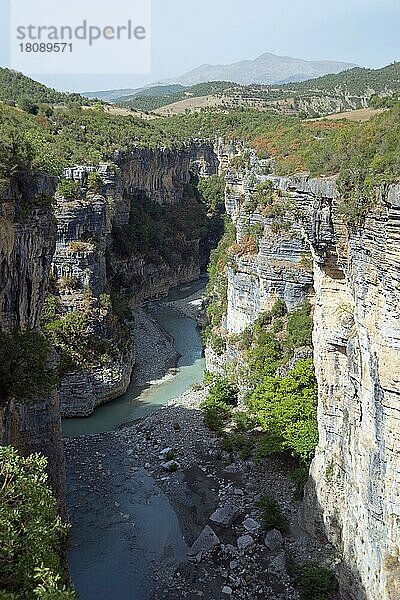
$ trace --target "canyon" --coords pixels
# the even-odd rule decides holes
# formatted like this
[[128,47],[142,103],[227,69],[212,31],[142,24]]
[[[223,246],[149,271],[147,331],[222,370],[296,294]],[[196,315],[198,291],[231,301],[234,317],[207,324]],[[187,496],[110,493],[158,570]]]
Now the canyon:
[[[156,261],[140,252],[118,253],[115,247],[116,232],[131,222],[132,198],[144,191],[151,203],[170,208],[183,206],[191,169],[206,177],[226,170],[226,211],[234,223],[237,247],[243,245],[249,227],[257,231],[257,249],[251,253],[238,251],[227,271],[227,311],[224,326],[228,334],[226,352],[218,356],[210,347],[206,349],[207,369],[218,372],[237,357],[235,348],[230,346],[229,335],[241,333],[280,298],[291,312],[308,299],[313,307],[313,353],[318,385],[319,444],[311,468],[300,518],[304,527],[317,537],[323,534],[336,549],[341,596],[349,600],[396,600],[400,597],[399,496],[399,361],[400,319],[398,303],[400,268],[397,246],[399,237],[400,186],[381,186],[373,212],[369,213],[362,227],[345,224],[340,208],[341,200],[334,178],[310,178],[306,173],[284,178],[265,173],[270,163],[259,160],[251,151],[246,168],[231,167],[232,159],[243,153],[243,146],[198,140],[179,150],[133,149],[131,155],[119,158],[117,169],[102,164],[98,170],[101,183],[95,192],[86,186],[90,170],[73,166],[64,175],[85,190],[76,197],[66,197],[56,191],[56,179],[42,176],[31,181],[29,189],[10,188],[0,202],[0,315],[1,331],[10,332],[16,327],[40,330],[48,285],[52,287],[59,315],[77,311],[88,314],[87,328],[95,336],[113,342],[112,356],[66,372],[58,392],[31,402],[11,400],[1,409],[0,434],[2,444],[12,444],[24,452],[41,451],[49,458],[50,481],[62,499],[64,462],[59,417],[88,415],[100,404],[120,396],[129,385],[135,361],[135,343],[126,320],[105,297],[112,286],[130,307],[146,300],[164,297],[173,286],[196,280],[207,263],[207,249],[199,234],[183,240],[184,250],[171,265],[159,255]],[[247,205],[258,184],[269,182],[283,211],[272,215]],[[37,196],[54,198],[54,204],[35,206]],[[173,242],[182,241],[181,231]]]

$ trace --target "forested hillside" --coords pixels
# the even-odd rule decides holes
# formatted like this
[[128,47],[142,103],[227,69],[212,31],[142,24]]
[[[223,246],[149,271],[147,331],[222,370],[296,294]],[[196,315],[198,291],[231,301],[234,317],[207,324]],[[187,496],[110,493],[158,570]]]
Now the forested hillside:
[[263,109],[269,108],[279,112],[304,112],[301,104],[313,98],[323,98],[330,101],[334,98],[352,100],[353,104],[358,99],[377,107],[386,107],[393,104],[393,96],[397,97],[400,90],[400,63],[394,63],[380,69],[356,68],[302,82],[283,85],[241,85],[229,82],[211,82],[187,87],[179,86],[158,86],[144,90],[131,96],[125,96],[115,100],[119,105],[124,107],[141,110],[152,111],[164,106],[178,102],[188,97],[223,96],[227,105],[232,107],[236,104],[243,104]]
[[22,104],[21,108],[24,108],[23,101],[29,101],[31,105],[43,103],[50,104],[61,104],[71,102],[78,102],[81,104],[90,104],[89,100],[77,94],[69,94],[60,92],[46,86],[16,71],[4,68],[0,68],[0,101],[10,104]]
[[355,68],[336,74],[329,74],[310,81],[289,84],[283,88],[290,88],[291,90],[306,91],[316,90],[331,93],[339,89],[343,91],[345,90],[352,94],[369,95],[372,91],[377,94],[388,91],[395,92],[400,90],[400,63],[396,62],[380,69]]
[[119,106],[140,110],[152,111],[156,109],[182,100],[188,97],[201,97],[210,95],[233,94],[245,89],[245,87],[231,82],[208,82],[186,87],[178,85],[174,86],[157,86],[143,90],[139,93],[134,95],[120,98],[116,101]]
[[[234,109],[222,111],[204,111],[200,113],[146,121],[132,116],[113,116],[104,112],[100,105],[87,111],[78,105],[55,108],[51,112],[43,111],[35,115],[5,105],[0,107],[0,132],[3,142],[0,151],[0,178],[4,181],[27,170],[42,170],[54,174],[61,174],[63,168],[72,164],[97,164],[103,160],[117,161],[119,154],[127,151],[134,146],[150,147],[179,145],[190,139],[201,137],[215,139],[219,136],[238,139],[256,148],[261,158],[274,158],[277,174],[289,174],[299,171],[308,171],[313,175],[339,175],[339,183],[344,194],[358,198],[365,207],[370,200],[375,185],[385,181],[397,181],[400,164],[400,152],[398,142],[400,135],[400,104],[364,124],[344,121],[305,121],[295,117],[248,109]],[[27,100],[37,99],[40,89],[43,97],[52,98],[53,91],[32,81],[32,94]],[[16,78],[8,85],[3,85],[2,94],[14,94]]]

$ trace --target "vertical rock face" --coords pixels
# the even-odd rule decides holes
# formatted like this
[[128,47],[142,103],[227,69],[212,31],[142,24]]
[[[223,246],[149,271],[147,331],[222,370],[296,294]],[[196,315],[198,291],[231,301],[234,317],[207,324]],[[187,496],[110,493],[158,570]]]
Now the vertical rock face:
[[[211,143],[198,140],[186,144],[180,149],[134,149],[128,156],[120,157],[121,174],[115,189],[116,196],[115,213],[113,219],[114,226],[126,225],[130,221],[131,207],[129,197],[133,194],[144,192],[150,200],[161,205],[179,206],[183,201],[186,186],[190,181],[192,171],[196,171],[199,175],[205,177],[217,174],[219,170],[219,160],[218,151]],[[127,257],[122,258],[114,253],[110,256],[112,270],[118,274],[122,287],[128,290],[132,303],[166,296],[171,288],[198,278],[204,265],[204,254],[200,245],[200,236],[198,235],[192,239],[185,240],[188,248],[184,260],[178,260],[170,264],[163,259],[147,256],[142,253],[135,253]],[[180,238],[182,232],[176,231],[176,239]]]
[[[44,301],[47,278],[54,250],[55,236],[55,222],[51,212],[50,207],[34,209],[25,215],[24,199],[12,197],[9,199],[0,199],[0,330],[8,331],[17,326],[24,328],[35,328],[39,325],[42,307]],[[39,193],[46,193],[51,196],[54,192],[53,182],[49,180],[40,180],[34,188],[28,192],[33,197]],[[26,202],[31,202],[27,197]]]
[[105,198],[99,194],[93,194],[78,200],[66,200],[58,196],[56,200],[55,213],[57,224],[57,237],[56,250],[53,260],[52,273],[57,279],[66,278],[73,278],[76,283],[82,287],[89,287],[92,293],[97,296],[104,292],[106,285],[106,262],[105,258],[106,242],[106,236],[111,231],[109,214]]
[[399,497],[400,481],[399,467],[400,461],[400,402],[399,359],[400,325],[399,296],[400,259],[398,251],[400,196],[399,186],[382,191],[378,207],[366,221],[363,228],[348,234],[337,217],[335,195],[318,201],[319,209],[317,215],[325,212],[331,228],[316,233],[311,240],[315,256],[315,276],[316,298],[314,339],[315,345],[315,363],[319,386],[319,422],[320,440],[308,485],[306,518],[309,528],[322,528],[339,550],[343,559],[339,575],[344,598],[395,600],[400,597],[400,501]]
[[184,186],[190,179],[190,170],[194,168],[203,176],[218,174],[219,164],[218,158],[213,146],[210,142],[198,140],[194,142],[189,142],[179,149],[158,148],[154,150],[137,148],[131,151],[128,156],[124,156],[121,162],[121,185],[124,190],[133,193],[144,190],[156,203],[174,205],[182,201]]
[[[228,271],[228,306],[226,327],[229,333],[238,333],[254,322],[260,313],[271,309],[278,298],[284,301],[289,311],[296,308],[313,294],[313,277],[311,265],[307,265],[305,260],[311,251],[303,233],[302,220],[309,211],[308,197],[297,190],[290,190],[285,182],[275,181],[275,188],[284,195],[276,201],[286,205],[291,202],[290,209],[285,209],[284,219],[278,222],[276,218],[261,208],[249,209],[246,205],[258,184],[272,179],[258,174],[259,165],[256,161],[246,175],[229,173],[227,177],[226,208],[235,225],[237,244],[234,250],[234,265]],[[246,251],[247,231],[258,230],[257,247]]]
[[[134,339],[126,339],[122,346],[117,342],[121,338],[120,319],[115,318],[112,306],[105,307],[103,299],[111,290],[131,304],[167,295],[171,287],[199,278],[203,260],[199,231],[193,239],[187,239],[185,256],[178,257],[173,263],[168,263],[162,257],[139,249],[122,256],[115,249],[115,230],[131,223],[133,204],[137,195],[144,194],[152,202],[165,206],[177,207],[185,201],[184,194],[194,169],[201,177],[218,173],[218,158],[211,143],[197,141],[174,150],[161,148],[155,150],[134,148],[130,153],[119,157],[117,170],[105,164],[97,169],[102,181],[99,194],[87,191],[87,177],[94,167],[73,167],[66,170],[65,177],[75,180],[82,190],[75,198],[65,199],[57,194],[55,212],[58,225],[57,245],[52,267],[52,272],[57,284],[61,310],[65,314],[72,311],[83,311],[88,318],[90,331],[105,340],[115,340],[113,360],[99,360],[82,368],[78,366],[63,377],[60,392],[62,415],[68,417],[89,415],[99,405],[122,395],[129,386],[134,362]],[[181,240],[183,233],[176,230],[176,241]],[[149,231],[150,237],[156,232]]]
[[[237,257],[228,275],[228,306],[227,329],[232,332],[241,331],[279,296],[291,308],[303,300],[313,287],[314,321],[314,359],[319,388],[319,442],[306,492],[304,521],[308,529],[325,535],[336,547],[341,560],[338,571],[342,598],[349,600],[398,600],[400,596],[400,350],[400,255],[399,250],[400,186],[393,186],[382,190],[376,208],[362,228],[348,229],[341,220],[338,205],[340,201],[334,179],[310,179],[306,176],[281,178],[264,176],[290,200],[289,208],[290,232],[271,230],[271,220],[257,211],[243,214],[247,195],[246,178],[233,174],[227,180],[227,209],[234,221],[239,245],[243,237],[243,222],[260,222],[264,227],[256,255]],[[301,255],[312,250],[313,273],[301,268]],[[218,360],[222,363],[229,358],[229,353]]]
[[61,381],[60,396],[62,417],[90,415],[96,407],[123,394],[129,385],[134,361],[133,340],[128,340],[123,344],[119,343],[123,335],[119,321],[114,317],[111,306],[102,306],[101,301],[102,295],[109,291],[106,264],[106,252],[111,232],[112,210],[104,195],[89,193],[77,199],[65,199],[56,195],[55,214],[58,226],[56,250],[52,266],[52,274],[58,286],[58,294],[61,312],[78,311],[87,315],[87,324],[91,332],[108,341],[115,339],[114,353],[111,359],[105,362],[101,360],[94,362],[90,367],[78,368],[65,374]]
[[[35,198],[41,196],[50,197],[54,194],[56,183],[52,178],[42,178],[31,182],[31,189],[25,191],[23,196],[15,190],[11,190],[5,199],[0,199],[0,331],[11,332],[14,328],[35,329],[39,327],[49,271],[55,246],[56,224],[49,202],[38,200],[38,208],[32,208]],[[10,398],[0,409],[0,443],[13,445],[23,453],[41,452],[48,457],[50,481],[60,500],[63,504],[64,474],[64,461],[61,440],[61,429],[58,394],[54,394],[49,397],[42,397],[39,402],[26,402]]]

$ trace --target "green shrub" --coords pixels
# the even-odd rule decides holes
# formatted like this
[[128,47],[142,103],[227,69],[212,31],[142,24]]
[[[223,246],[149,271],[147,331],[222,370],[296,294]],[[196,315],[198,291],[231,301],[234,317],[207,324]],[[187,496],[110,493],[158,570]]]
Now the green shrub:
[[235,426],[238,431],[245,432],[249,431],[255,427],[256,421],[252,415],[245,411],[235,411],[233,415],[233,419]]
[[30,330],[26,331],[16,330],[12,333],[0,333],[0,402],[2,403],[10,397],[14,397],[19,400],[38,400],[53,391],[58,381],[56,370],[52,362],[50,345],[43,335],[38,332]]
[[268,531],[274,529],[281,531],[282,533],[286,531],[287,527],[287,521],[283,514],[279,504],[274,497],[270,496],[264,496],[257,502],[257,506],[261,509],[261,522],[264,529]]
[[99,174],[95,171],[89,173],[87,179],[87,186],[90,191],[97,193],[101,191],[103,184],[103,182]]
[[257,325],[253,330],[253,340],[252,345],[246,354],[249,375],[251,382],[255,385],[262,382],[265,377],[275,374],[276,370],[282,363],[283,356],[281,343],[272,333],[264,331],[257,331]]
[[100,295],[99,300],[101,308],[103,308],[105,310],[112,310],[112,302],[110,294],[106,293],[104,293]]
[[79,194],[79,184],[72,180],[61,179],[58,184],[57,189],[57,193],[67,199],[71,199],[76,198]]
[[231,406],[235,406],[237,403],[237,397],[238,391],[236,386],[235,386],[226,379],[220,376],[216,376],[213,383],[210,388],[208,396],[208,400],[211,402],[221,402],[224,404]]
[[267,181],[257,185],[256,192],[252,194],[251,199],[255,201],[257,207],[264,208],[262,207],[270,206],[273,202],[274,190],[273,185],[271,181]]
[[248,238],[253,240],[258,244],[259,240],[263,237],[264,233],[264,225],[261,223],[255,223],[244,228],[244,235]]
[[207,400],[201,404],[204,415],[204,422],[207,427],[216,432],[221,432],[224,426],[231,416],[232,412],[232,408],[222,402],[215,401],[211,400]]
[[315,563],[310,562],[300,566],[293,567],[294,582],[300,587],[300,600],[329,600],[338,589],[338,585],[334,573],[330,570]]
[[61,304],[60,303],[60,298],[57,296],[49,294],[45,299],[44,305],[42,313],[42,317],[44,322],[49,322],[55,319],[60,309]]
[[212,430],[220,433],[226,423],[232,416],[233,407],[237,402],[237,389],[226,379],[219,376],[211,376],[209,380],[211,384],[207,398],[201,405],[204,415],[204,423]]
[[198,188],[206,204],[209,211],[213,214],[219,214],[221,217],[225,209],[224,203],[225,189],[225,177],[224,173],[219,175],[214,175],[207,178],[201,178],[198,183]]
[[268,433],[264,434],[257,439],[256,452],[256,461],[259,462],[269,456],[275,454],[283,452],[284,440],[281,432],[276,428],[271,427],[268,431]]
[[309,474],[309,469],[308,465],[302,465],[292,470],[290,476],[290,480],[294,483],[295,487],[295,493],[294,495],[295,499],[299,501],[303,499],[305,486],[308,480]]
[[24,96],[18,99],[18,107],[25,112],[26,112],[33,115],[37,115],[39,111],[39,106],[33,102],[28,98],[28,97]]
[[[60,316],[54,320],[46,323],[44,329],[47,337],[59,354],[60,358],[60,373],[64,374],[77,368],[84,368],[98,362],[105,363],[109,362],[116,354],[117,350],[116,346],[118,342],[103,338],[90,332],[89,327],[88,315],[81,311],[73,311],[64,315]],[[123,330],[119,330],[120,338],[119,342],[122,343],[123,337]]]
[[317,412],[317,388],[312,359],[307,359],[299,361],[294,369],[285,377],[266,376],[250,395],[247,400],[248,407],[266,433],[263,439],[259,444],[257,453],[259,458],[265,455],[289,450],[293,455],[306,462],[311,459],[318,441]]
[[235,433],[224,435],[222,439],[222,447],[225,451],[229,452],[233,452],[238,451],[243,459],[248,459],[251,455],[253,447],[253,443],[251,439],[247,436],[241,434]]
[[205,339],[219,355],[225,351],[225,342],[221,333],[220,328],[227,311],[227,295],[228,285],[226,272],[226,268],[230,258],[229,249],[235,241],[236,237],[234,225],[228,217],[224,218],[224,233],[216,249],[211,252],[208,268],[208,273],[209,281],[206,292],[207,302],[207,311],[208,326],[205,332]]
[[284,324],[282,320],[283,319],[275,319],[273,324],[272,331],[276,334],[282,332],[283,328],[284,328]]
[[305,301],[300,308],[288,314],[287,335],[288,333],[287,342],[287,347],[291,350],[304,346],[312,346],[312,340],[313,322],[311,314],[311,306],[309,302]]
[[208,325],[202,332],[203,338],[206,346],[208,346],[219,356],[223,355],[226,350],[226,341],[224,337],[220,334],[215,331]]
[[67,579],[63,570],[63,552],[66,546],[68,526],[62,522],[57,513],[57,504],[47,483],[46,466],[46,459],[38,454],[22,458],[14,448],[2,446],[0,450],[0,536],[1,557],[0,564],[1,597],[10,600],[31,600],[35,598],[39,600],[74,600],[75,594],[64,585]]
[[274,317],[284,317],[287,312],[286,304],[283,300],[279,298],[274,304],[271,309],[271,315]]

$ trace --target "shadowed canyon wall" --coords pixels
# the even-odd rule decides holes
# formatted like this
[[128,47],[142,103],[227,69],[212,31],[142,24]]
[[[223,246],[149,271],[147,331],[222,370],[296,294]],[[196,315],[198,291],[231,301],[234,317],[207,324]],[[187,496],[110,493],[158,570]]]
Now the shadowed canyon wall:
[[[41,177],[31,181],[22,191],[16,186],[8,190],[0,200],[0,332],[10,333],[17,328],[39,330],[48,276],[55,247],[56,235],[56,222],[49,202],[42,203],[40,208],[35,206],[37,197],[50,197],[54,194],[57,183],[53,178]],[[49,459],[48,468],[50,481],[63,505],[64,475],[64,459],[61,441],[60,416],[58,393],[54,392],[28,401],[23,399],[5,398],[0,408],[0,440],[2,444],[10,444],[16,447],[25,455],[34,452],[41,452]]]
[[[398,249],[400,234],[400,187],[394,185],[380,189],[374,210],[367,217],[362,227],[346,226],[342,220],[339,206],[341,202],[334,179],[311,179],[304,175],[296,177],[278,177],[261,174],[266,164],[253,156],[246,171],[228,170],[225,207],[234,220],[238,245],[243,244],[245,227],[259,223],[257,249],[249,254],[240,250],[228,272],[228,308],[225,326],[229,333],[242,332],[262,311],[269,310],[278,297],[284,300],[289,311],[295,308],[307,297],[312,301],[314,316],[314,359],[319,388],[319,442],[306,491],[304,522],[309,531],[325,535],[337,549],[340,562],[338,574],[343,598],[354,600],[398,600],[400,575],[400,380],[400,307],[399,303],[400,255]],[[270,180],[277,195],[273,205],[281,204],[285,212],[249,208],[248,201],[258,184]],[[207,349],[209,368],[216,370],[235,355],[228,343],[227,355],[219,357]]]

